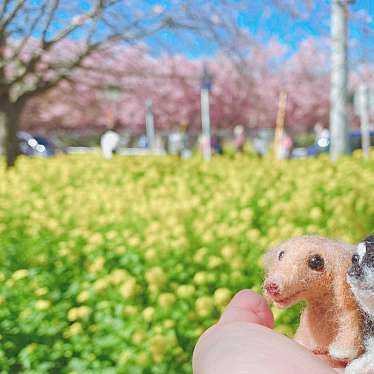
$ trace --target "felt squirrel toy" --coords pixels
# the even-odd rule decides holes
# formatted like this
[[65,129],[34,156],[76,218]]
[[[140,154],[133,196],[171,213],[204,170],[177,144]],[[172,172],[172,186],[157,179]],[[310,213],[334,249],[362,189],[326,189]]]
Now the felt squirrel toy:
[[332,359],[350,362],[362,352],[362,317],[347,280],[347,274],[355,248],[350,245],[318,236],[303,236],[293,238],[268,251],[264,257],[266,277],[264,284],[265,293],[274,303],[277,307],[282,308],[288,307],[304,300],[306,304],[300,319],[300,324],[295,335],[295,340],[302,345],[317,354],[329,354]]
[[348,271],[347,280],[358,303],[362,313],[364,329],[363,330],[365,352],[359,357],[351,362],[347,367],[345,371],[346,374],[374,374],[374,234],[358,244],[356,252],[352,257],[352,265]]

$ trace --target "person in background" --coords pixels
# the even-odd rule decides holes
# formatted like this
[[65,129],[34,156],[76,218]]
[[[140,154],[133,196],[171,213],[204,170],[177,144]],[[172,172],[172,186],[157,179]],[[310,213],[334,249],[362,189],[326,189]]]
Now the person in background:
[[[208,137],[204,134],[200,134],[198,139],[198,143],[200,151],[202,155],[205,155],[209,146],[209,142],[211,142]],[[212,148],[211,149],[212,151]]]
[[168,150],[170,154],[175,155],[181,155],[181,153],[183,149],[183,138],[182,134],[178,129],[174,129],[169,135],[168,142]]
[[137,147],[140,148],[144,149],[148,148],[148,140],[146,135],[144,134],[142,134],[139,138],[137,143]]
[[290,135],[285,132],[284,131],[280,146],[278,158],[279,159],[283,160],[284,159],[289,159],[291,155],[293,147],[293,141]]
[[211,146],[214,153],[217,154],[221,155],[224,153],[222,143],[221,138],[217,136],[213,136],[211,142]]
[[183,159],[190,159],[192,156],[192,152],[190,148],[190,136],[188,132],[188,123],[182,123],[180,126],[180,131],[182,139],[182,147],[180,153],[180,157]]
[[116,151],[118,147],[120,139],[120,137],[116,130],[116,126],[115,125],[111,127],[101,136],[101,141],[100,139],[102,153],[105,159],[112,159],[113,155]]
[[330,135],[329,133],[329,129],[325,128],[320,122],[317,122],[314,127],[316,142],[321,139],[326,139],[328,140]]
[[244,131],[244,127],[241,125],[236,125],[234,129],[234,143],[236,152],[240,152],[240,153],[244,151],[244,148],[246,140]]
[[161,154],[164,155],[166,153],[165,150],[164,142],[161,136],[162,135],[156,134],[155,139],[155,151],[157,154]]

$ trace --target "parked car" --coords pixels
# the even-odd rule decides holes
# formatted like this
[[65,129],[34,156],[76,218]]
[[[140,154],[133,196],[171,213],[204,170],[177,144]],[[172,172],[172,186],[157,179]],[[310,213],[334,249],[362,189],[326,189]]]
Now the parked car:
[[[350,142],[352,151],[362,148],[361,130],[355,130],[350,133]],[[370,146],[374,146],[374,131],[370,131],[369,133],[370,139]]]
[[[330,138],[324,137],[318,139],[315,143],[308,147],[303,150],[300,148],[295,149],[292,155],[292,158],[297,158],[318,156],[319,154],[326,153],[330,152]],[[351,151],[353,151],[362,148],[361,131],[359,130],[352,130],[349,134],[349,140]],[[374,131],[370,131],[370,145],[374,147]]]
[[34,156],[49,157],[54,156],[57,152],[57,148],[53,142],[43,136],[37,135],[33,135],[27,132],[22,131],[17,133],[17,137],[19,144],[20,153],[29,156]]

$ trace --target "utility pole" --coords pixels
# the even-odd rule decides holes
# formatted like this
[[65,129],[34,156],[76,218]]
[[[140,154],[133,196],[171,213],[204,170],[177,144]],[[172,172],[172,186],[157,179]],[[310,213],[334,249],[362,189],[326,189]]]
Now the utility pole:
[[331,158],[334,160],[340,156],[350,152],[350,148],[348,130],[347,108],[348,100],[347,90],[348,72],[348,49],[347,45],[348,33],[348,5],[354,3],[354,1],[348,0],[331,0],[331,78],[330,101],[330,122]]
[[211,128],[210,119],[209,98],[209,94],[211,90],[213,77],[208,70],[207,65],[204,65],[202,74],[201,79],[201,108],[202,130],[202,144],[203,156],[205,160],[210,160],[212,155],[211,146]]
[[370,155],[370,142],[369,115],[370,111],[369,92],[369,87],[364,83],[359,86],[358,96],[359,94],[359,113],[361,125],[361,139],[363,154],[364,159],[369,159]]
[[146,110],[146,130],[147,134],[148,146],[151,151],[155,151],[155,131],[154,124],[153,105],[152,101],[149,97],[145,102]]

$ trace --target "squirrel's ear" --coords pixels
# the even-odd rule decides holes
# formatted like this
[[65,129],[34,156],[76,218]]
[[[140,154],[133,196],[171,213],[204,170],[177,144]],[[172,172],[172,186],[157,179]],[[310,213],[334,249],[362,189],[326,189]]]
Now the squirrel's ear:
[[276,252],[275,248],[268,250],[262,257],[263,266],[265,270],[265,272],[267,272],[270,266],[275,260]]

